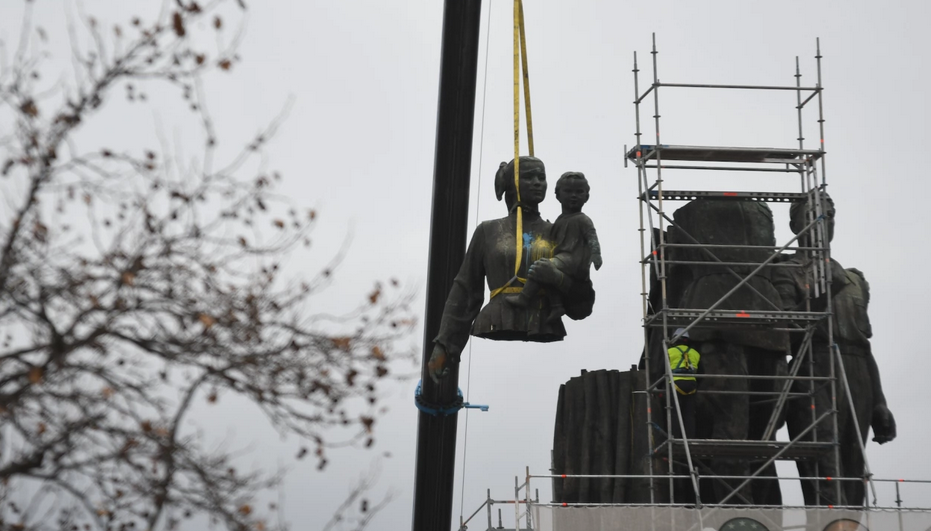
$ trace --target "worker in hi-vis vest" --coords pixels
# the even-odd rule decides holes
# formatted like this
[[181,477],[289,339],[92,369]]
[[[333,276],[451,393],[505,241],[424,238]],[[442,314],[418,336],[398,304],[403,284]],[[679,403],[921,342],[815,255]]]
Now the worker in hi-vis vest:
[[[673,381],[682,415],[683,423],[685,427],[685,434],[687,438],[693,438],[695,433],[695,411],[694,396],[697,390],[697,380],[695,376],[698,370],[700,358],[699,352],[690,346],[688,332],[681,328],[674,331],[674,337],[679,336],[675,344],[668,349],[669,364],[673,377]],[[672,421],[673,437],[681,439],[681,432],[678,418],[674,415]],[[671,396],[670,398],[674,408],[675,403]]]

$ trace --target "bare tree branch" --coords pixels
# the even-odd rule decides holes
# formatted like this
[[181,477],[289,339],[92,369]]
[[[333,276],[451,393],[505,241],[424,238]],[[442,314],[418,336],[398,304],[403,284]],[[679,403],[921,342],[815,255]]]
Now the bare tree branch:
[[[14,119],[9,136],[0,139],[0,193],[11,206],[0,215],[0,529],[176,529],[184,519],[200,516],[230,530],[283,528],[285,524],[259,510],[256,499],[279,483],[281,474],[242,470],[232,449],[209,449],[202,433],[191,433],[189,421],[196,404],[217,404],[226,394],[243,397],[264,414],[270,428],[304,438],[323,469],[329,447],[373,444],[380,391],[399,363],[409,363],[413,355],[402,346],[412,332],[411,294],[393,280],[377,282],[356,308],[339,315],[316,308],[314,296],[329,285],[346,249],[334,250],[331,263],[309,279],[287,277],[282,264],[291,253],[307,245],[318,216],[275,190],[281,175],[266,168],[264,149],[289,111],[291,102],[237,153],[221,157],[219,132],[206,106],[205,73],[235,69],[241,37],[242,2],[177,0],[165,3],[156,21],[134,20],[125,28],[105,26],[77,3],[66,30],[74,83],[58,81],[43,89],[38,71],[51,66],[40,60],[44,38],[30,41],[34,14],[29,1],[14,59],[0,62],[0,110]],[[127,102],[148,105],[147,92],[172,93],[193,112],[186,129],[197,129],[174,144],[175,155],[162,138],[159,150],[121,151],[100,143],[82,150],[75,138],[79,125],[94,121],[118,96],[117,87],[125,87]],[[360,497],[372,484],[365,479],[340,511],[340,525],[361,529],[387,500],[371,505]],[[181,146],[198,149],[197,163],[184,163]],[[216,34],[238,25],[229,39]]]

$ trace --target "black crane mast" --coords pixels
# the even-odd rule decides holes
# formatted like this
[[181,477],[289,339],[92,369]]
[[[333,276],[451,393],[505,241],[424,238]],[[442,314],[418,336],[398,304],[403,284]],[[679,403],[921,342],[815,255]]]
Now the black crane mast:
[[[437,385],[429,377],[427,365],[438,330],[446,299],[464,257],[467,235],[468,210],[481,8],[482,0],[445,0],[444,7],[431,220],[424,330],[421,399],[427,403],[443,406],[454,404],[458,396],[458,364],[453,364],[449,375]],[[456,437],[458,414],[433,415],[419,412],[412,526],[413,531],[437,531],[451,528]]]

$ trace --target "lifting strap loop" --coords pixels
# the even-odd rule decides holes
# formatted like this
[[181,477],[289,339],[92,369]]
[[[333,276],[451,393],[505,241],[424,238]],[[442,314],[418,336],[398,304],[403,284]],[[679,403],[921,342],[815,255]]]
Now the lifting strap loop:
[[[523,226],[520,187],[519,183],[520,175],[519,166],[520,148],[520,91],[521,77],[523,77],[524,87],[525,110],[528,133],[529,155],[534,156],[532,129],[532,122],[530,102],[529,72],[528,68],[522,0],[514,0],[513,49],[513,57],[514,137],[514,176],[517,205],[517,212],[515,276],[520,273],[520,268],[523,258]],[[498,293],[503,288],[499,288],[494,294]]]
[[496,289],[492,291],[490,295],[490,299],[492,299],[496,296],[502,293],[509,294],[515,294],[521,292],[523,288],[522,286],[510,286],[514,281],[518,281],[522,283],[522,284],[526,284],[527,279],[521,277],[515,276],[510,280],[503,286]]
[[526,42],[526,34],[523,9],[522,0],[517,0],[519,5],[519,16],[520,44],[522,63],[525,108],[528,142],[528,150],[530,156],[534,156],[533,127],[532,123],[529,72]]
[[513,87],[514,109],[513,115],[514,121],[514,181],[516,193],[517,209],[515,275],[519,273],[522,260],[523,237],[521,198],[519,180],[519,174],[520,116],[520,23],[521,0],[514,0],[513,49]]
[[515,238],[516,254],[514,276],[505,285],[491,291],[490,299],[502,293],[518,293],[522,292],[522,286],[511,286],[516,280],[526,284],[526,279],[519,276],[523,257],[523,222],[520,187],[520,86],[523,78],[526,119],[529,149],[529,155],[534,156],[529,78],[522,0],[514,0],[513,47],[513,90],[514,108],[513,112],[514,164],[514,182],[516,194],[516,234]]

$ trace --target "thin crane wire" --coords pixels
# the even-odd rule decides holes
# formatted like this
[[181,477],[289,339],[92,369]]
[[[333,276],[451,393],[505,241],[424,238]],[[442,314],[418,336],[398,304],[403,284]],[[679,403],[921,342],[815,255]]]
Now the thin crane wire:
[[[488,13],[486,27],[486,48],[484,69],[481,123],[480,128],[480,135],[478,169],[478,181],[476,193],[475,226],[479,223],[478,219],[481,197],[481,174],[483,158],[485,118],[489,55],[491,27],[491,5],[493,0],[489,0],[487,9]],[[465,409],[464,431],[463,438],[462,477],[460,492],[460,523],[464,515],[464,497],[466,474],[466,466],[468,431],[469,409]],[[472,358],[472,341],[469,341],[469,350],[465,401],[468,401],[470,393]]]

